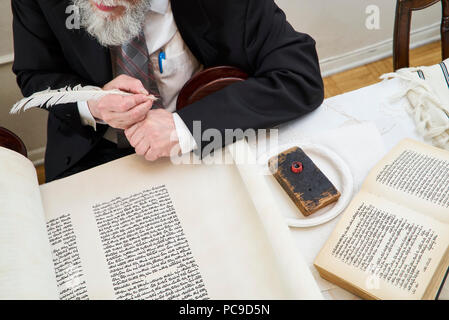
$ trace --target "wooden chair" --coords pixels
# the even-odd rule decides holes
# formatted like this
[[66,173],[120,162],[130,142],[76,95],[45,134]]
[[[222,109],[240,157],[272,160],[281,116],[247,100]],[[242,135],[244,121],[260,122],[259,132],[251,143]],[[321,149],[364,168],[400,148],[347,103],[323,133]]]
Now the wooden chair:
[[411,16],[413,11],[424,9],[441,1],[442,5],[441,39],[442,41],[442,54],[443,60],[449,57],[449,0],[397,0],[393,45],[393,64],[394,70],[406,67],[409,67],[409,52],[410,34]]
[[247,80],[248,75],[244,72],[237,68],[229,66],[218,66],[216,67],[208,68],[198,73],[187,82],[181,90],[177,100],[177,110],[180,110],[189,105],[199,100],[236,82]]
[[25,146],[22,140],[16,135],[10,131],[2,127],[0,127],[0,147],[4,147],[10,149],[19,153],[27,157],[27,151]]

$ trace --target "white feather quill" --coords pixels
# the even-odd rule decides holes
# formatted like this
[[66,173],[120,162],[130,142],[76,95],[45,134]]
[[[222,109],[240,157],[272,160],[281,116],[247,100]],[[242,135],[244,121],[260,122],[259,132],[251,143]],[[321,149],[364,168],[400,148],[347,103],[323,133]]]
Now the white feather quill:
[[[37,92],[30,96],[22,99],[13,106],[10,111],[11,114],[15,114],[22,110],[27,110],[34,107],[51,107],[58,104],[72,103],[91,100],[92,99],[97,99],[110,94],[116,94],[126,96],[131,94],[131,93],[118,90],[104,90],[98,87],[92,86],[84,86],[78,85],[74,87],[66,87],[54,90],[47,89],[43,91]],[[151,95],[150,97],[154,100],[158,99]]]

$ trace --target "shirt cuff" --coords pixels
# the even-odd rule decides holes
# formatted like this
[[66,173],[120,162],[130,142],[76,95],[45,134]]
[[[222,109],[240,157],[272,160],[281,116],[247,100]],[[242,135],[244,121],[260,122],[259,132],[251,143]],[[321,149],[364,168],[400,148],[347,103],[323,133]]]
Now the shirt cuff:
[[173,113],[173,117],[176,130],[176,132],[178,136],[179,143],[182,154],[188,153],[192,151],[197,149],[197,144],[195,140],[187,127],[181,118],[177,113]]
[[94,117],[92,115],[89,109],[88,105],[86,101],[82,101],[77,103],[78,109],[80,115],[81,123],[84,125],[88,125],[94,128],[95,131],[96,129],[96,121]]

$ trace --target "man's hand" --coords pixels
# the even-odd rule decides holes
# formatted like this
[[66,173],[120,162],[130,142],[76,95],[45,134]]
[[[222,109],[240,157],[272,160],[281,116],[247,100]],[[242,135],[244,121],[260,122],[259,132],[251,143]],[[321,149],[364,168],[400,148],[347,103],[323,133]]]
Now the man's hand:
[[153,104],[148,92],[143,86],[140,80],[125,75],[121,75],[105,85],[102,89],[107,90],[117,89],[135,94],[134,95],[124,96],[113,94],[105,96],[98,100],[89,100],[88,103],[89,110],[94,118],[102,120],[112,127],[119,129],[126,129],[143,120]]
[[143,155],[149,161],[154,161],[162,157],[168,157],[172,154],[176,154],[180,152],[179,142],[173,117],[173,114],[163,109],[157,109],[155,110],[150,110],[144,120],[134,125],[125,131],[125,134],[128,140],[135,150],[138,155]]

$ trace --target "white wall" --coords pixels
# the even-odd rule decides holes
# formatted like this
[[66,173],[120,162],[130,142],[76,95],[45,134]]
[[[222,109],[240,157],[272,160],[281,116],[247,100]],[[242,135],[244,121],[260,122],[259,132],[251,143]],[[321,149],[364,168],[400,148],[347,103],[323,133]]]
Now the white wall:
[[42,164],[45,150],[46,133],[47,111],[38,109],[34,109],[15,115],[10,115],[9,110],[14,103],[19,100],[22,96],[15,81],[15,76],[11,71],[11,63],[0,65],[0,123],[0,127],[5,127],[18,135],[24,142],[28,151],[28,157],[36,164]]
[[12,52],[12,43],[11,20],[11,16],[10,1],[4,0],[0,2],[0,57],[11,54]]
[[14,103],[19,100],[22,96],[15,80],[15,75],[11,72],[12,65],[11,61],[13,52],[11,24],[12,20],[10,5],[10,1],[1,0],[0,3],[0,127],[5,127],[18,135],[24,142],[27,148],[29,158],[36,164],[42,163],[45,149],[46,137],[46,132],[47,112],[43,110],[32,110],[16,115],[10,115],[9,110]]
[[[315,38],[323,74],[326,75],[369,62],[391,55],[394,15],[396,1],[392,0],[275,0],[285,12],[290,22],[299,31],[307,32]],[[11,71],[12,47],[11,14],[10,1],[0,0],[0,9],[0,125],[14,131],[24,140],[30,154],[30,158],[37,163],[42,161],[45,142],[46,112],[41,110],[28,111],[18,116],[10,116],[8,112],[13,103],[22,98],[15,82],[15,78]],[[414,46],[435,40],[439,37],[439,22],[441,18],[441,9],[438,4],[431,8],[414,13],[412,26],[413,32],[411,43]],[[380,30],[368,30],[365,26],[365,21],[367,17],[365,10],[368,5],[377,5],[380,10]]]
[[[284,10],[290,23],[294,26],[296,30],[308,33],[314,37],[317,42],[317,50],[319,55],[323,76],[392,55],[392,42],[396,1],[392,0],[276,0],[277,4]],[[441,5],[437,4],[429,8],[412,13],[412,31],[411,46],[414,47],[418,45],[430,42],[439,38],[439,29],[441,17]],[[375,5],[379,7],[380,28],[376,30],[368,30],[365,24],[368,15],[364,12],[369,5]]]

